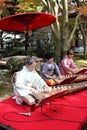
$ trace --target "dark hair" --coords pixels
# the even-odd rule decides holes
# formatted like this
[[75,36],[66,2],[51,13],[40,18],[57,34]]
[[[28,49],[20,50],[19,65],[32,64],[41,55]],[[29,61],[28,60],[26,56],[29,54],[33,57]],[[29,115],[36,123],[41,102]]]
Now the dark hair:
[[36,60],[34,58],[30,57],[31,58],[27,58],[24,63],[26,65],[30,65],[34,62],[36,62]]
[[74,54],[74,50],[71,49],[67,51],[67,55],[72,54]]
[[45,56],[45,58],[49,60],[51,58],[53,58],[53,54],[49,52],[49,54],[48,52]]

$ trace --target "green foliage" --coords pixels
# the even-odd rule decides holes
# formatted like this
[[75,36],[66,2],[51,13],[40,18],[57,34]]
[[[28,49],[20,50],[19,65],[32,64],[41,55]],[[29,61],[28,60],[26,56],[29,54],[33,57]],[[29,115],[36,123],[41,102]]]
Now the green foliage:
[[4,6],[2,10],[2,15],[1,13],[2,17],[5,17],[9,15],[15,14],[19,8],[18,6],[19,4],[18,0],[8,0],[10,1],[7,0],[2,2],[4,3],[3,4]]
[[18,71],[22,68],[23,64],[23,61],[19,58],[17,57],[13,57],[9,59],[6,65],[8,69],[12,72],[14,72]]
[[43,8],[43,4],[41,0],[19,0],[20,6],[20,7],[19,11],[22,12],[26,11],[35,12],[36,11],[37,12],[41,12],[42,8]]
[[20,47],[9,47],[5,49],[5,53],[4,56],[9,56],[20,55],[24,55],[25,54],[24,50],[20,49]]
[[81,53],[75,53],[74,58],[75,64],[79,67],[87,67],[87,60],[85,59],[84,58],[83,54]]

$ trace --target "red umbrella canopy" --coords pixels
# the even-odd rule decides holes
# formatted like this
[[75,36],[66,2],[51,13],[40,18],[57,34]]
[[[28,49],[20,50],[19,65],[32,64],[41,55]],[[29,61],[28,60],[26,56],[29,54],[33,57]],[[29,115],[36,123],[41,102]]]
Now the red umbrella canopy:
[[54,21],[55,23],[56,18],[52,15],[47,13],[33,12],[23,12],[25,13],[20,13],[6,17],[0,20],[0,30],[11,31],[17,31],[32,30],[37,29],[42,27],[47,26],[53,23]]

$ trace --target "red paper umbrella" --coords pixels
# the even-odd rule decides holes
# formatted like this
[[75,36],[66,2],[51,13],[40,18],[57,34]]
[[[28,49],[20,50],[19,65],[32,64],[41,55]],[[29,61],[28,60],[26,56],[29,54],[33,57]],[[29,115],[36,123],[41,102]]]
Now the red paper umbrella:
[[41,28],[45,26],[47,26],[53,23],[54,21],[55,23],[56,18],[52,15],[47,13],[37,12],[23,12],[25,13],[20,13],[6,17],[0,20],[0,30],[9,31],[26,31],[26,40],[25,51],[26,49],[27,44],[28,38],[27,40],[28,34],[28,30],[32,30]]

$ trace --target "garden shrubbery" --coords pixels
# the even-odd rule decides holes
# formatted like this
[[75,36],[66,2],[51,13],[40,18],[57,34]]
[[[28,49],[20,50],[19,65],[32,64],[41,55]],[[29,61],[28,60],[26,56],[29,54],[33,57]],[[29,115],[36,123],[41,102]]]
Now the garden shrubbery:
[[9,59],[6,65],[7,67],[10,71],[10,72],[14,72],[18,71],[22,68],[23,64],[23,62],[20,58],[16,57],[13,57]]

